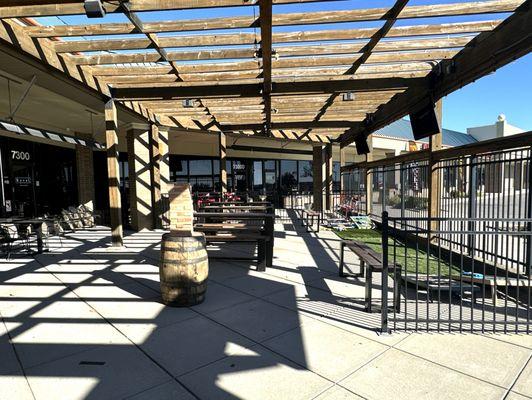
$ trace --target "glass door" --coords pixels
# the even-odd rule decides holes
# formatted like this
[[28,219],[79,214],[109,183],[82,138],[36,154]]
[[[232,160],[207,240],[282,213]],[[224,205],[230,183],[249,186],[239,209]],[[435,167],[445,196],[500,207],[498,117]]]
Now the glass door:
[[29,163],[23,163],[15,161],[11,164],[11,170],[13,178],[12,214],[23,217],[30,217],[36,215],[35,184],[35,178],[33,164]]

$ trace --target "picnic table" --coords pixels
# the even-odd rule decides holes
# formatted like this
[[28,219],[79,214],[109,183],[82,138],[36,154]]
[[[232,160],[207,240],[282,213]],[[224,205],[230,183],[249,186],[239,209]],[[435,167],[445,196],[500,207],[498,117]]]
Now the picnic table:
[[[273,266],[274,226],[275,217],[274,213],[239,212],[235,213],[219,212],[197,212],[193,214],[196,221],[194,225],[194,230],[204,232],[207,243],[224,243],[228,242],[237,243],[256,242],[258,245],[258,270],[263,271],[268,267]],[[263,221],[263,225],[251,224],[257,221]],[[230,257],[236,259],[236,257]]]

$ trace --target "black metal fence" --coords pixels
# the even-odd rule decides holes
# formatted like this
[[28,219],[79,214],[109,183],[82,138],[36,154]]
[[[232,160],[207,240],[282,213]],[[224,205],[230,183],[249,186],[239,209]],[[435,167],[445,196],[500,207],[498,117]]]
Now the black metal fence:
[[[412,217],[408,218],[390,217],[385,211],[382,215],[382,239],[383,263],[382,286],[388,290],[382,290],[382,327],[384,331],[394,330],[476,331],[531,332],[531,308],[532,218],[434,218]],[[399,310],[387,304],[390,290],[400,290],[401,305]],[[392,277],[389,273],[391,264],[401,267],[401,278],[398,285],[391,284]],[[477,252],[471,253],[471,243],[475,243]]]

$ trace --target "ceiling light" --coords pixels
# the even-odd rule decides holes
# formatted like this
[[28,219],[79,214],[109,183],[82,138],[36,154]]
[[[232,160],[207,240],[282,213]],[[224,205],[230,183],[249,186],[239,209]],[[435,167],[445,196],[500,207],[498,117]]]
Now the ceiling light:
[[355,97],[355,96],[353,92],[345,92],[347,93],[343,93],[343,101],[354,101]]
[[186,108],[193,108],[194,106],[194,101],[191,99],[184,99],[182,103],[183,107]]

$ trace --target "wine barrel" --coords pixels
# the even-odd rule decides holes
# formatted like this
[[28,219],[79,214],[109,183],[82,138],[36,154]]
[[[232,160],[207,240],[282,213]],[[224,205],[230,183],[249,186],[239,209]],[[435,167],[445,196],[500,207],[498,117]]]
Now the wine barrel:
[[162,299],[165,304],[172,306],[189,306],[201,303],[204,300],[207,286],[208,272],[208,259],[205,238],[203,233],[193,232],[181,232],[175,231],[164,235],[163,234],[161,246],[161,258],[159,268],[160,280]]

